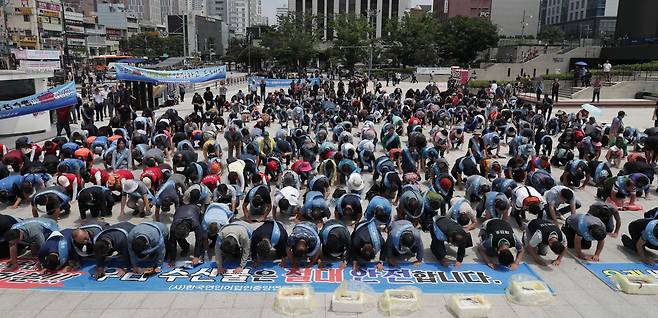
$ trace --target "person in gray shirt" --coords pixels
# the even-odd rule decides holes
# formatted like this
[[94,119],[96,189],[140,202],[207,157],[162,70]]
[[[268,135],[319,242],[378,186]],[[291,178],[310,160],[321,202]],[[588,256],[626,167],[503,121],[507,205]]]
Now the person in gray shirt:
[[17,266],[18,250],[18,244],[29,245],[33,255],[37,255],[38,252],[41,246],[52,232],[60,230],[57,224],[54,220],[46,218],[32,218],[13,224],[10,229],[4,233],[4,237],[5,241],[9,242],[9,251],[10,257],[8,269],[12,269]]
[[224,256],[239,257],[240,261],[239,266],[233,269],[233,273],[241,273],[247,262],[251,254],[251,237],[253,232],[253,228],[249,223],[242,221],[236,221],[222,227],[218,234],[217,241],[215,244],[215,250],[216,262],[219,274],[225,274],[226,270],[223,262]]
[[[581,203],[576,198],[573,190],[565,186],[560,185],[556,185],[544,193],[543,196],[546,202],[545,208],[547,216],[552,220],[554,224],[559,226],[557,222],[557,214],[563,215],[568,213],[577,214],[577,209],[581,207]],[[563,204],[567,204],[568,205],[561,208],[558,207]]]
[[144,270],[138,266],[139,261],[144,259],[153,260],[155,264],[154,269],[154,273],[159,273],[165,258],[166,246],[166,242],[169,234],[169,230],[165,224],[158,222],[142,222],[134,227],[128,234],[128,240],[129,244],[128,249],[131,262],[133,268],[133,272],[139,274]]
[[[601,253],[603,249],[605,240],[607,234],[605,225],[598,217],[588,214],[572,214],[567,219],[563,228],[563,231],[567,238],[568,246],[570,248],[575,248],[576,256],[582,259],[590,261],[599,261]],[[594,255],[587,255],[582,252],[583,249],[589,249],[595,239],[597,242],[597,246]]]

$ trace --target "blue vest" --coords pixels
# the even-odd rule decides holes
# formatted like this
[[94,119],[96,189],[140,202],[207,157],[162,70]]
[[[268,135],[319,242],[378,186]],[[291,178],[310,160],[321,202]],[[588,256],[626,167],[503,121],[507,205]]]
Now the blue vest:
[[642,233],[642,238],[649,243],[654,246],[658,246],[658,239],[654,234],[654,230],[656,226],[657,224],[658,226],[658,220],[651,220],[647,225]]
[[143,222],[140,224],[144,224],[150,226],[154,228],[158,231],[158,234],[159,238],[157,244],[154,245],[150,248],[146,250],[141,253],[143,255],[148,255],[156,251],[162,247],[165,243],[165,239],[161,229],[155,224],[147,221],[148,222]]
[[[89,257],[93,256],[93,253],[87,253],[78,248],[76,244],[72,244],[74,250],[79,256],[84,257]],[[88,224],[90,225],[86,225],[79,227],[79,229],[84,230],[90,228],[95,228],[99,230],[99,233],[102,232],[102,228],[100,225],[96,224]],[[92,243],[94,238],[92,236]]]
[[69,239],[62,234],[58,231],[53,231],[47,239],[47,241],[53,239],[57,239],[57,250],[59,258],[59,265],[61,266],[65,265],[68,260],[69,252]]
[[404,225],[399,227],[394,231],[390,234],[393,241],[393,245],[398,252],[402,252],[400,250],[400,240],[402,233],[403,233],[408,230],[413,231],[414,228],[412,224],[406,224]]
[[355,231],[359,229],[364,226],[367,226],[367,228],[375,254],[381,250],[382,244],[377,223],[371,220],[372,221],[364,222],[360,223],[356,228]]
[[220,203],[211,203],[207,208],[204,214],[202,222],[202,226],[205,231],[207,231],[210,224],[215,223],[221,228],[223,226],[229,223],[234,214],[226,204]]
[[435,236],[436,237],[438,241],[440,241],[444,242],[448,240],[447,236],[443,232],[438,226],[437,224],[437,220],[441,217],[439,216],[438,215],[433,218],[433,229]]
[[[319,250],[321,246],[321,241],[316,229],[315,229],[313,224],[309,222],[301,222],[303,223],[298,223],[295,227],[295,228],[299,227],[302,231],[302,236],[308,237],[309,239],[312,235],[315,238],[316,242],[315,246],[313,250],[307,253],[307,257],[308,255],[310,257],[316,254]],[[294,233],[294,228],[293,231]]]
[[466,199],[464,198],[459,198],[451,207],[449,211],[451,219],[456,222],[460,213],[460,209],[461,207],[464,203],[468,204]]
[[329,225],[322,228],[319,235],[321,238],[323,240],[321,241],[326,243],[327,239],[329,235],[332,230],[341,227],[347,229],[344,224],[339,223],[335,223],[330,225]]

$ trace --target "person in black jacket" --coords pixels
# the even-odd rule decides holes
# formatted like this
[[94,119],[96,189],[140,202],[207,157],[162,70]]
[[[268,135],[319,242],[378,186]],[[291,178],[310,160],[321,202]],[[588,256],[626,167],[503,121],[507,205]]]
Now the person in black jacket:
[[465,248],[472,244],[470,238],[470,234],[467,233],[461,225],[453,221],[450,217],[444,216],[446,217],[438,217],[434,220],[432,230],[430,230],[431,238],[431,243],[430,248],[435,257],[441,262],[443,266],[448,266],[449,262],[447,258],[447,251],[445,245],[445,243],[458,247],[455,265],[455,268],[459,268],[465,255]]
[[112,215],[112,208],[114,204],[114,199],[111,191],[107,187],[92,185],[94,186],[89,186],[81,190],[78,195],[78,201],[80,216],[82,220],[85,220],[87,215],[87,211],[88,209],[93,218],[101,217],[108,217]]
[[102,278],[105,274],[106,258],[113,255],[116,252],[118,256],[126,260],[124,267],[118,269],[118,275],[121,276],[131,267],[129,252],[128,234],[135,225],[128,222],[121,222],[111,226],[107,229],[100,232],[94,239],[94,245],[93,249],[96,260],[96,265],[95,278],[98,279]]
[[169,261],[169,266],[174,266],[176,258],[177,245],[180,245],[182,255],[189,253],[190,245],[186,239],[190,232],[194,232],[195,236],[195,243],[192,264],[195,265],[201,263],[201,259],[204,255],[205,250],[203,242],[204,237],[203,228],[200,223],[201,219],[201,211],[197,205],[184,205],[176,209],[170,229],[170,234],[167,243],[167,258]]
[[257,267],[260,260],[269,259],[282,259],[286,257],[286,244],[288,237],[285,227],[280,222],[272,220],[266,221],[253,232],[251,240],[252,267]]
[[[11,229],[12,226],[21,220],[17,218],[9,215],[0,214],[0,237],[4,237],[5,232]],[[0,259],[4,259],[9,257],[9,242],[1,238],[0,243]],[[20,243],[18,247],[19,254],[23,254],[22,253],[26,246]]]

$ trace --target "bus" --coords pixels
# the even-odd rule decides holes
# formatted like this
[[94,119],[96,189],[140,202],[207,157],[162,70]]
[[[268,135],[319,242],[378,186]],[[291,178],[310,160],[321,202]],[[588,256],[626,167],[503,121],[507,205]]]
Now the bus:
[[111,64],[124,59],[132,59],[132,56],[116,55],[98,55],[100,56],[91,57],[90,59],[92,62],[95,70],[101,72],[107,71],[111,66]]

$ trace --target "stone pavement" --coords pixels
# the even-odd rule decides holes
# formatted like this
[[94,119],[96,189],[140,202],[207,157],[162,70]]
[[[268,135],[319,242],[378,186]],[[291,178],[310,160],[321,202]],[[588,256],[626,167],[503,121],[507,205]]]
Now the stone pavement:
[[[261,317],[284,317],[272,311],[273,294],[221,293],[153,293],[138,290],[124,293],[85,293],[73,292],[0,290],[0,307],[1,317],[121,317],[238,317],[242,318]],[[658,298],[654,296],[631,296],[613,291],[570,256],[566,256],[559,268],[532,266],[557,293],[553,304],[545,307],[524,307],[508,303],[503,296],[487,296],[493,304],[489,317],[558,317],[562,318],[581,317],[658,317],[658,311],[653,309]],[[450,295],[424,294],[424,309],[415,317],[452,317],[445,304]],[[601,262],[638,262],[637,258],[623,250],[619,239],[608,237],[601,258]],[[383,315],[375,310],[361,315],[347,315],[330,312],[330,294],[316,294],[316,311],[307,317],[379,317]],[[651,109],[629,108],[625,119],[626,125],[642,128],[652,126]],[[593,187],[575,191],[578,198],[582,203],[584,212],[595,200]],[[76,205],[69,216],[65,216],[60,222],[60,227],[73,227],[80,224]],[[29,218],[31,209],[24,205],[15,210],[1,208],[0,212]],[[641,216],[641,212],[621,212],[623,223],[621,233],[625,233],[629,222]],[[651,193],[648,199],[639,199],[639,203],[647,209],[658,206],[655,194]],[[619,109],[606,107],[600,121],[609,122]],[[190,102],[192,94],[188,94],[188,102],[175,107],[182,116],[192,110]],[[465,263],[478,262],[478,256],[473,249],[467,249]],[[446,156],[451,165],[464,151],[450,151]],[[404,91],[411,87],[422,88],[425,84],[401,83]],[[427,243],[426,262],[436,262]],[[118,221],[118,212],[106,221],[113,223]],[[423,232],[423,240],[430,243],[430,235]],[[553,175],[558,178],[562,170],[554,169]],[[231,87],[229,94],[237,92],[238,87]],[[371,176],[367,174],[364,181],[371,183]],[[130,221],[141,222],[141,218],[133,217]],[[507,153],[506,147],[502,147],[501,154]],[[279,128],[275,123],[271,129]],[[222,147],[226,152],[226,143]]]

